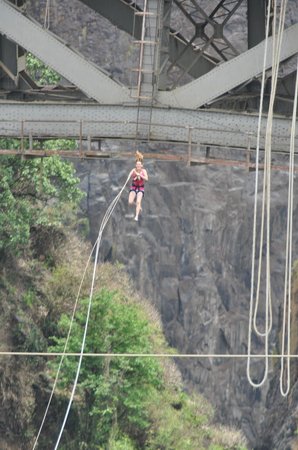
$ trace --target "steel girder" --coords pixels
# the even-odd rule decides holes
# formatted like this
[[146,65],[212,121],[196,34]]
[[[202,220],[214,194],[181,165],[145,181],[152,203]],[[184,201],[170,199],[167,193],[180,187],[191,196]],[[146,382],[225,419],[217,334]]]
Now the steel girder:
[[4,35],[0,34],[0,84],[1,88],[9,90],[17,88],[24,89],[28,89],[28,87],[32,87],[36,88],[37,86],[25,72],[25,53],[24,49],[5,37]]
[[[41,137],[71,137],[78,138],[81,133],[84,140],[89,137],[101,139],[108,138],[135,140],[135,134],[138,110],[137,106],[115,106],[71,104],[35,103],[28,103],[22,104],[1,102],[0,111],[0,136],[20,137],[22,133],[24,137],[34,136]],[[195,111],[159,108],[155,107],[152,112],[152,119],[149,138],[153,141],[161,141],[187,143],[191,137],[193,143],[240,148],[255,148],[258,116],[254,115],[201,110]],[[289,132],[292,122],[288,119],[276,118],[273,125],[272,142],[272,150],[288,152],[290,139]],[[263,118],[261,146],[265,145],[264,140],[266,121]],[[295,141],[298,145],[298,137]]]
[[[222,61],[226,61],[230,58],[238,55],[238,52],[224,34],[224,27],[244,0],[220,0],[218,4],[209,15],[205,11],[199,4],[199,0],[174,0],[174,2],[187,19],[193,28],[193,33],[186,47],[193,46],[196,48],[196,54],[194,59],[190,61],[188,66],[175,81],[172,87],[176,87],[184,74],[189,72],[193,65],[201,59],[203,54],[211,48]],[[168,69],[169,74],[184,54],[177,54],[176,60],[172,62]],[[209,31],[206,30],[209,24]]]
[[130,101],[129,89],[113,80],[98,67],[88,61],[78,53],[70,48],[59,38],[43,28],[39,24],[25,16],[20,11],[5,0],[0,0],[0,32],[31,52],[38,57],[46,64],[54,69],[78,87],[90,97],[101,103],[110,104]]
[[[142,20],[141,16],[135,16],[135,12],[141,11],[136,3],[129,0],[79,0],[106,18],[120,29],[132,35],[139,40],[141,36]],[[203,52],[200,61],[195,61],[194,64],[190,64],[197,56],[195,47],[189,44],[188,40],[183,37],[180,33],[170,28],[169,45],[167,51],[170,62],[176,61],[176,65],[184,71],[191,66],[188,72],[192,77],[196,78],[212,70],[218,61]]]
[[[263,66],[264,51],[265,41],[236,57],[218,66],[207,74],[194,81],[176,89],[170,92],[159,92],[159,99],[162,104],[170,106],[191,109],[195,109],[211,102],[230,90],[258,76],[262,72]],[[282,61],[292,56],[298,52],[298,24],[295,24],[284,31],[283,41],[280,59]],[[266,69],[270,68],[272,63],[272,38],[268,39],[268,55],[266,65]]]
[[[107,104],[136,103],[130,97],[129,89],[112,80],[96,66],[88,62],[80,55],[68,47],[58,38],[25,16],[5,0],[0,0],[1,13],[0,18],[0,31],[29,50],[72,82],[90,97],[95,99],[99,102]],[[195,109],[205,104],[213,101],[230,90],[248,81],[261,73],[263,62],[264,42],[231,60],[220,65],[204,76],[184,86],[169,92],[158,92],[156,98],[157,104],[190,109]],[[285,31],[281,60],[285,59],[298,52],[298,23]],[[268,46],[271,50],[271,39]],[[270,67],[269,61],[266,68]],[[268,62],[272,57],[268,56]]]

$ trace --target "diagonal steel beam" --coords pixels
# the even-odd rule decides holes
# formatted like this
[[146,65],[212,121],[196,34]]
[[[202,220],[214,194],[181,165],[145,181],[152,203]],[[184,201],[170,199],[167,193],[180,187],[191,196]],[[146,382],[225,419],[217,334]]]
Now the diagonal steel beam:
[[[207,74],[194,81],[176,89],[170,92],[160,92],[158,96],[159,103],[166,105],[190,109],[195,109],[212,102],[217,98],[230,90],[251,79],[259,75],[262,71],[263,66],[264,50],[265,43],[263,42],[254,47],[231,60],[220,65]],[[298,53],[298,23],[286,29],[284,33],[281,54],[281,62],[297,53]],[[272,37],[268,41],[268,53],[266,69],[271,68],[272,58]]]
[[130,101],[129,90],[119,83],[114,81],[98,67],[88,61],[78,53],[67,46],[63,41],[53,34],[43,28],[36,22],[22,14],[16,7],[4,0],[0,0],[0,33],[4,34],[9,38],[31,52],[45,63],[79,88],[89,96],[101,103],[110,104]]

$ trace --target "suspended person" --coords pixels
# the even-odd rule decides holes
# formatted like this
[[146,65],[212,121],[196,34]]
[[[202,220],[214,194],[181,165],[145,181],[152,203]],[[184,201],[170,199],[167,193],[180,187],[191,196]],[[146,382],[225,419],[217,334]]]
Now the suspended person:
[[141,206],[142,200],[144,196],[144,189],[145,181],[148,181],[148,175],[146,171],[143,166],[143,155],[138,150],[136,153],[136,162],[135,167],[132,171],[132,183],[130,189],[128,202],[129,200],[129,205],[136,203],[136,212],[134,220],[138,222],[140,211],[142,210]]

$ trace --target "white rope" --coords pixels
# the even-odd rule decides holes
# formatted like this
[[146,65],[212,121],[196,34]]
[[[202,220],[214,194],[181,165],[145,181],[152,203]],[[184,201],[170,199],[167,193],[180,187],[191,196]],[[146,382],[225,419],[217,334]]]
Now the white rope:
[[102,222],[100,227],[96,244],[95,261],[94,259],[93,273],[90,291],[89,298],[86,320],[79,359],[77,370],[71,394],[67,409],[65,415],[56,444],[53,450],[57,450],[63,433],[73,400],[75,393],[77,385],[81,367],[85,345],[90,315],[92,303],[92,299],[94,290],[96,271],[98,259],[99,249],[101,241],[103,231],[117,204],[123,191],[131,177],[132,171],[131,171],[125,183],[116,197],[112,202],[107,211]]
[[[212,353],[208,354],[192,353],[119,353],[100,353],[84,352],[82,357],[93,357],[110,358],[112,357],[117,358],[121,358],[125,357],[130,358],[143,358],[153,357],[160,358],[208,358],[243,359],[247,359],[247,354],[220,354]],[[47,357],[54,358],[59,356],[70,357],[79,357],[81,353],[79,352],[39,352],[5,351],[0,351],[0,357],[4,356],[37,357]],[[277,359],[285,357],[281,354],[271,354],[267,356],[272,359]],[[289,358],[294,359],[298,358],[298,354],[288,354]],[[256,358],[264,358],[264,354],[254,354],[253,357]]]
[[[257,282],[255,308],[253,308],[254,298],[254,283],[256,236],[257,202],[258,182],[258,172],[261,118],[263,107],[263,101],[265,74],[265,68],[267,57],[267,50],[270,18],[271,2],[268,2],[266,33],[265,48],[262,81],[260,107],[259,112],[258,131],[256,161],[256,172],[254,208],[253,231],[252,265],[251,280],[250,308],[249,317],[248,344],[247,375],[250,384],[254,387],[261,387],[267,379],[268,373],[268,363],[269,335],[272,328],[272,310],[271,287],[270,252],[270,217],[271,195],[271,159],[273,112],[274,102],[276,93],[277,79],[280,57],[281,46],[284,26],[286,6],[287,0],[282,0],[277,37],[275,37],[276,20],[277,16],[275,2],[273,23],[272,78],[271,91],[266,128],[265,145],[265,154],[263,186],[259,254],[258,275]],[[252,321],[255,334],[265,338],[264,349],[265,366],[262,380],[256,383],[252,379],[250,373],[251,355]],[[259,307],[262,264],[262,253],[264,242],[265,213],[266,211],[266,275],[265,298],[265,329],[262,333],[258,328],[257,323],[257,319]]]
[[45,29],[49,29],[50,27],[50,4],[51,0],[46,0],[45,12],[44,21],[44,27]]
[[[255,319],[255,314],[253,314],[254,292],[255,257],[256,253],[256,241],[257,207],[258,184],[259,172],[259,161],[260,145],[261,127],[263,108],[265,81],[268,47],[268,43],[270,19],[271,0],[269,0],[267,8],[266,39],[265,40],[264,55],[262,77],[260,100],[257,135],[256,158],[256,166],[255,187],[254,206],[253,229],[252,261],[251,276],[251,285],[250,302],[248,338],[247,377],[251,385],[258,388],[265,380],[268,373],[268,361],[266,357],[265,362],[265,369],[263,378],[260,383],[254,383],[250,375],[251,357],[251,348],[252,324],[253,316]],[[256,306],[255,310],[256,312],[259,299],[259,280],[258,282],[256,296]],[[261,229],[261,241],[263,230],[263,222],[262,220]],[[259,274],[260,272],[261,259],[259,259]]]
[[[267,123],[265,141],[265,165],[263,190],[262,213],[261,232],[259,254],[259,263],[258,280],[256,298],[256,302],[254,314],[254,331],[260,336],[265,336],[270,333],[272,326],[272,308],[270,272],[270,207],[271,203],[270,199],[271,195],[271,166],[272,160],[271,156],[272,144],[273,111],[276,92],[281,47],[285,18],[286,4],[287,0],[283,0],[281,7],[279,24],[277,38],[275,35],[277,15],[276,10],[276,1],[274,5],[273,34],[273,43],[272,80],[271,91]],[[269,306],[269,323],[264,332],[259,331],[257,324],[257,317],[259,305],[259,298],[261,277],[262,257],[262,252],[264,239],[263,237],[264,231],[265,203],[266,205],[266,263],[266,295]]]
[[[286,254],[285,275],[284,290],[283,313],[282,338],[282,345],[281,354],[283,355],[281,359],[280,384],[280,391],[282,396],[287,396],[290,389],[290,345],[291,319],[292,269],[292,259],[293,215],[293,206],[294,192],[293,188],[294,180],[294,164],[295,146],[296,124],[297,108],[298,86],[298,57],[297,60],[296,79],[291,132],[289,168],[288,202],[287,227]],[[285,371],[286,375],[285,390],[283,384]],[[286,370],[284,366],[284,357],[286,351]]]
[[44,425],[49,408],[56,388],[61,369],[64,359],[67,354],[66,350],[68,345],[69,340],[76,311],[82,287],[86,274],[93,252],[98,241],[96,241],[91,251],[85,267],[76,298],[71,318],[67,336],[64,347],[58,367],[57,371],[51,392],[47,405],[40,427],[33,446],[33,450],[35,450],[39,438]]
[[[64,352],[60,353],[61,357],[57,371],[52,389],[48,403],[36,438],[34,443],[33,450],[35,449],[46,419],[51,402],[56,388],[57,384],[63,361],[65,356],[69,355],[66,351],[70,337],[72,327],[82,287],[91,258],[95,248],[99,248],[102,233],[121,195],[131,176],[132,171],[131,171],[124,185],[119,193],[112,202],[106,212],[102,221],[97,239],[91,251],[83,273],[75,303],[73,310],[68,332],[63,351]],[[95,272],[97,260],[95,257],[93,277],[95,276]],[[81,352],[79,355],[83,352],[81,348]],[[93,286],[92,291],[93,293]],[[86,323],[87,326],[87,320]]]

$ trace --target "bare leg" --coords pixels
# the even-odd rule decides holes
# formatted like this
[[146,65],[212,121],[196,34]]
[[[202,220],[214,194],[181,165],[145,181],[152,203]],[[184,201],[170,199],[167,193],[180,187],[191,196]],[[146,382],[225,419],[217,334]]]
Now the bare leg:
[[143,196],[144,195],[140,192],[139,191],[136,197],[136,215],[135,220],[138,220],[138,217],[140,212],[142,208],[141,209],[141,204]]
[[134,203],[136,198],[136,192],[132,191],[129,194],[128,202],[131,207]]

